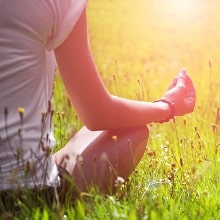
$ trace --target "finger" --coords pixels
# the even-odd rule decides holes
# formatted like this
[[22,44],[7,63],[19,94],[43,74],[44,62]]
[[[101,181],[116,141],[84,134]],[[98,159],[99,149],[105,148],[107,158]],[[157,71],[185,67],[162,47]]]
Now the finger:
[[177,76],[175,76],[172,82],[168,87],[168,90],[171,89],[176,86],[177,82],[177,78],[179,77],[183,79],[185,82],[186,75],[185,77],[186,73],[186,69],[184,68],[182,68],[179,72]]
[[181,87],[186,88],[186,83],[185,76],[179,73],[177,77],[177,81],[176,85],[177,87]]
[[187,74],[187,71],[185,67],[182,67],[180,71],[178,71],[184,74]]
[[177,81],[177,77],[176,76],[168,87],[168,91],[169,90],[176,86]]
[[185,88],[186,80],[186,69],[184,68],[182,68],[179,72],[177,76],[176,77],[176,85],[174,86],[181,87]]
[[187,69],[183,68],[179,71],[178,76],[178,77],[185,81],[186,79],[186,74],[187,76],[186,71],[186,70]]

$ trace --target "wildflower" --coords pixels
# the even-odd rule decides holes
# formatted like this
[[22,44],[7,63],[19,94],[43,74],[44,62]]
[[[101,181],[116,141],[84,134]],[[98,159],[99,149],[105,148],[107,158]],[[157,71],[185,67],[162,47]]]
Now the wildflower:
[[197,132],[196,134],[199,139],[201,139],[201,137],[199,133]]
[[216,133],[218,126],[216,124],[212,124],[211,127],[214,133]]
[[151,150],[153,151],[148,151],[147,155],[151,157],[155,157],[156,155],[155,151]]
[[66,99],[67,97],[67,104],[70,109],[71,107],[71,103],[69,95],[67,95]]
[[183,160],[184,159],[180,158],[180,165],[183,166]]
[[24,114],[25,110],[24,108],[20,107],[18,109],[19,114]]
[[195,174],[197,169],[196,168],[195,164],[193,167],[192,165],[192,173]]
[[116,180],[115,181],[115,186],[118,187],[119,187],[123,184],[124,184],[125,181],[123,177],[118,176]]
[[114,135],[112,136],[112,140],[117,141],[117,137],[118,136]]
[[58,117],[60,117],[60,112],[58,110],[57,113]]
[[176,168],[176,164],[175,163],[171,163],[171,168],[174,169]]
[[63,112],[60,113],[60,114],[62,118],[63,120],[64,118],[65,113]]
[[18,112],[20,116],[21,120],[23,120],[23,115],[25,111],[25,109],[21,107],[19,107],[18,110]]
[[218,108],[216,114],[216,119],[215,123],[218,125],[220,121],[220,108]]
[[204,189],[203,194],[205,197],[209,197],[209,191],[207,190],[205,190]]

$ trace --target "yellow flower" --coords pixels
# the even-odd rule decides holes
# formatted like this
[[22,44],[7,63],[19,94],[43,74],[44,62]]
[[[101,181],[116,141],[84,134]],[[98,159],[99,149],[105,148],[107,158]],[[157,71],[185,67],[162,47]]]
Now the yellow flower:
[[22,114],[25,112],[25,109],[21,107],[19,107],[18,110],[19,113]]
[[117,141],[117,136],[115,135],[113,135],[112,138],[114,141]]

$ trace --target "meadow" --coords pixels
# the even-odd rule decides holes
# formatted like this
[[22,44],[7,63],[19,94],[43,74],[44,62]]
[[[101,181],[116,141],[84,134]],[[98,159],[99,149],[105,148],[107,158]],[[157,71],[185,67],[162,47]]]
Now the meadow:
[[[58,208],[49,207],[39,208],[29,204],[23,204],[22,212],[17,219],[78,219],[119,219],[134,220],[138,219],[163,220],[220,219],[220,127],[220,113],[218,109],[220,105],[220,18],[219,13],[220,3],[216,0],[207,1],[203,0],[186,1],[174,0],[139,0],[135,2],[131,0],[90,0],[88,4],[88,23],[91,48],[99,71],[106,86],[112,94],[138,100],[153,101],[161,97],[174,77],[182,67],[186,68],[194,82],[197,93],[197,100],[194,112],[163,124],[155,123],[149,124],[150,134],[145,155],[135,171],[125,183],[120,187],[115,195],[104,195],[93,189],[88,193],[82,193],[79,198],[75,199],[74,203],[67,201],[65,205]],[[72,134],[81,128],[82,124],[69,102],[68,97],[62,84],[59,74],[57,74],[55,84],[55,110],[54,123],[57,142],[57,149],[63,146]]]

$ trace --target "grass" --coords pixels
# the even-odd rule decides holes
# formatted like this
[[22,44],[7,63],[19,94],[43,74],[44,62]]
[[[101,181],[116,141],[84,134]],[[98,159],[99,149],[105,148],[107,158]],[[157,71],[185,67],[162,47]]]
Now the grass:
[[[93,189],[88,194],[82,194],[72,202],[66,201],[65,205],[60,207],[50,207],[42,202],[43,206],[35,206],[33,202],[17,204],[23,209],[18,216],[11,216],[9,212],[2,215],[2,219],[62,219],[97,219],[126,219],[130,220],[143,219],[167,219],[171,220],[178,219],[219,219],[220,213],[220,189],[219,184],[220,174],[220,157],[219,153],[220,139],[219,121],[220,117],[216,112],[220,104],[220,84],[219,80],[220,64],[219,50],[220,46],[220,18],[218,14],[219,4],[217,0],[205,1],[194,0],[200,4],[187,9],[186,5],[180,9],[176,4],[171,5],[169,0],[162,1],[158,0],[152,1],[140,0],[135,3],[131,0],[91,0],[88,5],[88,18],[91,46],[97,66],[107,88],[114,94],[129,98],[153,101],[162,96],[169,83],[181,67],[185,66],[193,79],[197,92],[197,101],[195,110],[192,114],[176,118],[176,120],[166,124],[149,124],[150,134],[146,153],[135,171],[114,196],[103,195]],[[57,148],[62,147],[71,135],[82,127],[81,122],[71,107],[59,76],[57,73],[55,84],[55,107],[57,113],[54,117],[55,132],[57,140]]]

